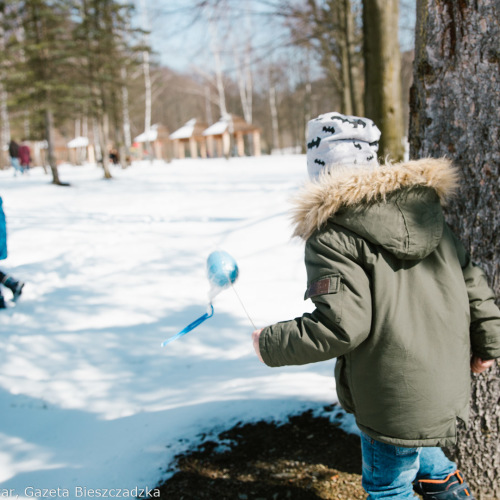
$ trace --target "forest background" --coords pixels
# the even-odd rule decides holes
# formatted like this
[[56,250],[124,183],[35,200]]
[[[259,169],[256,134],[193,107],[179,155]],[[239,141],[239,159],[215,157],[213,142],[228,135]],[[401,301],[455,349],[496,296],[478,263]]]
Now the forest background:
[[[5,148],[11,137],[48,141],[47,161],[51,165],[55,183],[59,183],[54,145],[57,136],[67,141],[92,131],[97,157],[101,159],[108,178],[107,156],[99,153],[114,146],[126,158],[135,136],[150,129],[153,124],[162,124],[171,133],[193,117],[209,125],[228,113],[239,116],[260,128],[264,153],[304,150],[306,121],[321,113],[331,111],[368,116],[376,120],[386,139],[396,136],[392,144],[381,145],[381,153],[401,160],[408,127],[408,95],[412,77],[415,0],[394,0],[383,2],[352,0],[186,0],[166,3],[137,0],[135,5],[116,0],[11,0],[0,4],[0,139]],[[384,15],[363,19],[372,4],[383,4]],[[385,109],[376,109],[372,104],[384,101],[377,92],[385,85],[389,101]],[[388,107],[396,114],[391,133],[384,129]],[[384,34],[390,53],[384,53],[379,46],[380,32]]]

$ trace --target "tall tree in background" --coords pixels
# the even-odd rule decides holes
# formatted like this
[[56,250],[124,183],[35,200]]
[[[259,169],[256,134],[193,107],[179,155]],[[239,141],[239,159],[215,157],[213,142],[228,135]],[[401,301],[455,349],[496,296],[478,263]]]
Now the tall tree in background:
[[104,171],[104,177],[108,179],[112,177],[109,167],[108,147],[111,141],[122,152],[125,143],[123,122],[124,118],[123,91],[125,70],[132,64],[139,65],[134,56],[142,47],[132,45],[137,30],[131,30],[129,20],[132,7],[114,0],[82,0],[75,6],[75,16],[78,20],[74,30],[74,39],[78,41],[79,52],[77,58],[81,77],[79,81],[84,83],[86,96],[86,112],[92,119],[95,131],[96,149]]
[[[500,154],[499,145],[500,107],[498,85],[498,49],[500,38],[498,3],[493,0],[461,1],[417,0],[417,28],[414,82],[411,95],[410,140],[412,157],[447,156],[460,168],[462,175],[461,190],[447,209],[448,221],[470,251],[472,259],[486,271],[498,298],[500,291],[500,261],[498,236],[500,232],[499,175]],[[499,442],[500,420],[500,369],[497,364],[486,373],[473,377],[471,419],[469,427],[460,431],[458,446],[452,451],[471,485],[480,498],[500,498],[500,453]]]
[[240,94],[241,104],[245,120],[248,124],[253,122],[253,79],[251,63],[252,63],[252,37],[250,21],[250,17],[247,10],[245,18],[245,27],[244,40],[242,52],[237,50],[238,38],[235,41],[233,45],[234,58],[236,69],[238,85]]
[[402,141],[404,133],[402,105],[401,74],[401,57],[398,39],[399,0],[363,0],[363,15],[365,86],[364,102],[365,106],[365,115],[373,120],[382,131],[380,143],[379,155],[384,156],[389,155],[392,160],[402,160],[404,155],[404,146]]
[[68,33],[69,17],[69,10],[66,2],[59,0],[27,0],[13,5],[12,13],[18,25],[14,27],[15,36],[11,37],[7,49],[16,62],[9,68],[7,80],[11,95],[18,109],[29,110],[32,119],[35,123],[34,129],[44,129],[43,137],[47,142],[47,154],[54,184],[62,185],[59,176],[54,150],[54,114],[68,105],[72,84],[70,80],[60,76],[68,74],[69,61],[71,52],[72,41]]
[[111,99],[108,82],[116,80],[116,68],[115,64],[120,62],[113,60],[117,55],[115,48],[115,43],[112,26],[112,6],[108,0],[102,2],[98,0],[83,0],[81,4],[81,22],[76,29],[84,43],[82,47],[82,60],[87,73],[85,81],[88,87],[90,107],[89,111],[93,121],[94,137],[104,173],[104,178],[108,179],[112,177],[109,167],[109,158],[107,152],[109,140],[109,115],[111,108]]
[[149,45],[149,24],[148,15],[147,0],[141,0],[141,9],[143,30],[143,38],[145,47],[142,53],[142,63],[144,78],[144,96],[145,94],[144,109],[145,113],[144,120],[144,128],[146,151],[147,149],[151,162],[152,162],[154,158],[151,142],[151,132],[152,94],[152,87],[150,67],[150,50],[145,46]]
[[[6,8],[5,4],[0,3],[0,145],[6,144],[11,140],[10,131],[10,126],[7,102],[7,93],[4,87],[5,76],[8,69],[8,60],[6,56],[6,24],[5,22]],[[4,155],[0,155],[0,168],[3,168]]]

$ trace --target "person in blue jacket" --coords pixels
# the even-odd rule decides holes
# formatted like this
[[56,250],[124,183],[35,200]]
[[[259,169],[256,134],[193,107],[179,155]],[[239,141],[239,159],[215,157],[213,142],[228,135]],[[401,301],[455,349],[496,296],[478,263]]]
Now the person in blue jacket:
[[[6,274],[0,270],[0,283],[11,290],[13,294],[13,300],[16,301],[21,294],[24,286],[24,283]],[[3,209],[3,201],[0,196],[0,260],[6,259],[7,255],[7,244],[6,221],[5,215]],[[6,309],[6,303],[0,287],[0,309]]]

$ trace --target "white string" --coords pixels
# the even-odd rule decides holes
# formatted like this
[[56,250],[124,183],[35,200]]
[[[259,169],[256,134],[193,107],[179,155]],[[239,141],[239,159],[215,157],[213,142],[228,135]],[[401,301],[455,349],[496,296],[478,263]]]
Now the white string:
[[231,283],[231,287],[236,295],[241,305],[254,329],[256,330],[257,328],[251,318],[239,295],[237,292],[235,287]]
[[[223,271],[226,277],[228,282],[233,290],[245,313],[250,322],[254,329],[257,329],[246,308],[242,300],[232,282],[229,273],[227,269],[223,267]],[[215,290],[212,288],[210,291],[210,296],[211,302],[215,296],[221,291],[220,289],[213,294]],[[220,246],[221,245],[217,245],[217,250],[223,252]],[[236,265],[237,267],[237,262]]]

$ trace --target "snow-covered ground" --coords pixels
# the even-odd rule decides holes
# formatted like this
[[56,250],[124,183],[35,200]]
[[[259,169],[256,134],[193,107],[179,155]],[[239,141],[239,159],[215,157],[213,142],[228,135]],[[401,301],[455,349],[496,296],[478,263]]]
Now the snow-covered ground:
[[24,293],[16,306],[0,312],[0,495],[27,498],[53,489],[54,496],[76,498],[103,496],[105,490],[122,488],[122,498],[137,488],[152,488],[169,474],[165,471],[175,454],[201,439],[201,433],[220,431],[240,421],[279,419],[307,408],[317,409],[336,400],[332,361],[308,366],[271,369],[258,362],[251,344],[252,326],[233,289],[222,291],[214,301],[215,315],[189,334],[163,348],[160,344],[206,311],[209,287],[205,272],[206,258],[212,250],[225,250],[235,257],[241,273],[235,288],[256,326],[263,326],[276,321],[292,318],[313,307],[303,299],[306,278],[303,263],[303,244],[290,239],[289,198],[306,178],[305,156],[296,155],[224,160],[181,160],[170,163],[137,163],[127,170],[113,169],[113,180],[105,181],[97,166],[60,167],[61,180],[71,182],[71,187],[55,187],[39,167],[26,176],[14,178],[12,170],[0,171],[0,190],[7,218],[9,257],[0,263],[0,268],[27,282]]

